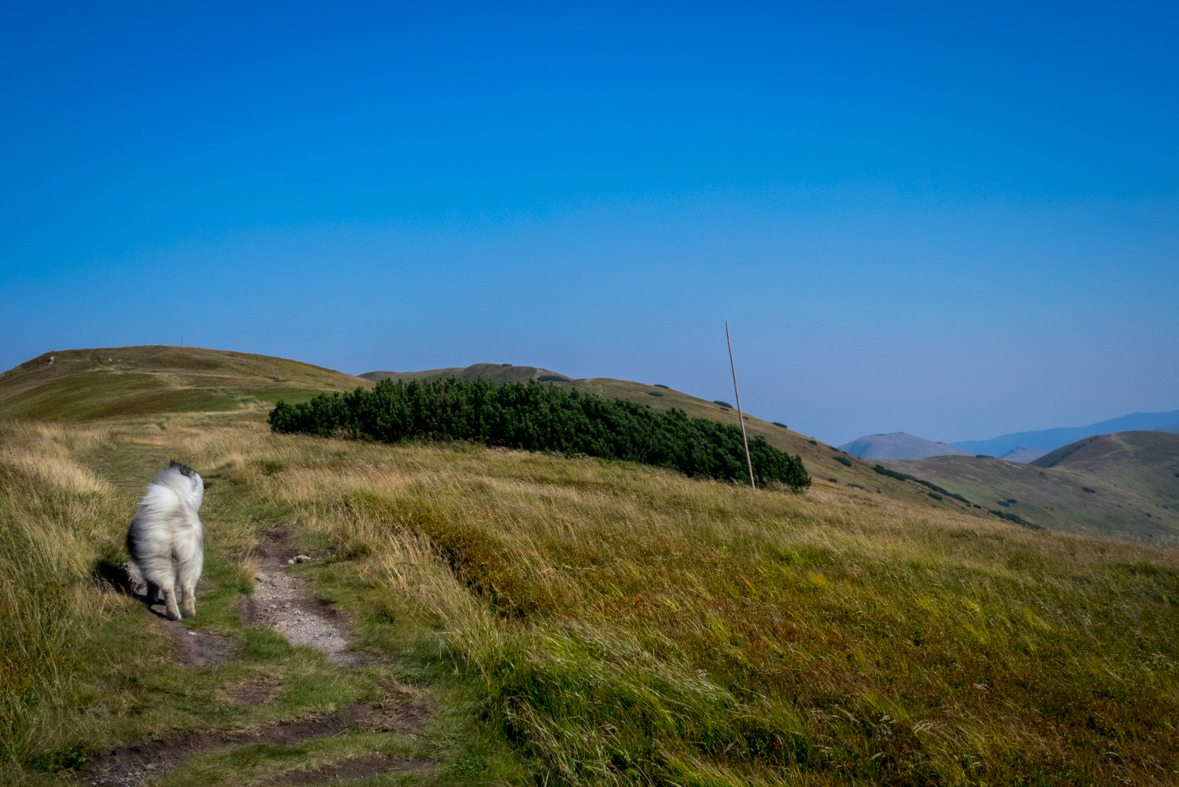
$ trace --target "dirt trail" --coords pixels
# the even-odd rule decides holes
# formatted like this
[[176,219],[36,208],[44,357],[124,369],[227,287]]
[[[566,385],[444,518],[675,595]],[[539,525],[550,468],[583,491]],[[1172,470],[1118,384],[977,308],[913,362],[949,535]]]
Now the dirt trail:
[[[407,702],[391,707],[356,704],[332,713],[245,730],[188,732],[163,738],[142,740],[94,759],[75,779],[95,787],[143,787],[161,778],[199,752],[260,744],[289,746],[346,732],[394,732],[414,737],[432,715],[430,705],[413,691],[397,684]],[[374,656],[348,650],[355,637],[347,615],[315,597],[309,581],[288,572],[298,553],[291,547],[292,527],[286,526],[273,531],[250,556],[261,561],[252,598],[244,596],[236,606],[244,624],[274,627],[294,645],[306,645],[322,651],[333,665],[347,667],[375,662]],[[268,785],[313,785],[395,772],[428,773],[434,768],[434,761],[373,754],[337,761],[312,770],[290,770],[273,779]],[[175,661],[191,668],[206,668],[236,658],[229,637],[186,627],[179,621],[166,621],[162,604],[148,608],[173,644]],[[279,691],[279,684],[263,679],[225,689],[228,699],[241,708],[263,703]],[[142,597],[145,587],[133,565],[129,567],[130,590]],[[198,585],[198,600],[203,588]]]
[[290,546],[291,532],[289,526],[273,530],[264,542],[252,552],[254,558],[260,560],[261,567],[255,577],[255,594],[251,597],[243,597],[237,608],[243,622],[249,625],[273,627],[283,634],[292,645],[310,646],[324,653],[332,663],[341,666],[355,666],[371,662],[371,657],[348,649],[355,637],[346,615],[327,603],[315,598],[309,581],[288,572],[293,560],[301,555]]
[[[173,646],[173,657],[176,662],[190,667],[203,668],[226,662],[233,658],[232,644],[229,639],[223,636],[197,629],[186,629],[180,621],[167,619],[166,609],[162,601],[146,606],[147,611],[157,617],[156,626],[168,636]],[[134,595],[146,601],[146,584],[134,562],[129,562],[126,568],[128,589]],[[208,583],[201,579],[196,588],[198,600],[209,591]]]

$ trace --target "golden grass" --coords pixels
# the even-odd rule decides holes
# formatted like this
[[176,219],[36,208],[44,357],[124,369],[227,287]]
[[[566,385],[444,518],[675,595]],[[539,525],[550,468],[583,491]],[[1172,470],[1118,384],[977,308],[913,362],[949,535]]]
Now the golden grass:
[[[151,451],[181,457],[215,482],[207,498],[206,529],[217,548],[246,551],[272,521],[293,521],[331,556],[334,581],[350,590],[372,643],[409,617],[434,631],[422,645],[453,660],[455,670],[478,681],[484,715],[549,782],[624,784],[1013,784],[1172,783],[1179,779],[1179,554],[1173,551],[1049,534],[831,488],[794,496],[690,479],[654,468],[465,446],[386,446],[267,434],[259,423],[224,426],[205,416],[170,421],[166,430],[127,421],[96,432],[74,427],[5,432],[1,466],[35,479],[22,491],[0,495],[0,511],[31,511],[49,488],[79,519],[68,548],[22,536],[45,559],[46,573],[82,565],[61,555],[98,553],[113,527],[100,523],[105,499],[125,500],[86,468],[87,457]],[[75,618],[98,614],[79,600],[63,602]],[[60,464],[28,469],[43,446]]]

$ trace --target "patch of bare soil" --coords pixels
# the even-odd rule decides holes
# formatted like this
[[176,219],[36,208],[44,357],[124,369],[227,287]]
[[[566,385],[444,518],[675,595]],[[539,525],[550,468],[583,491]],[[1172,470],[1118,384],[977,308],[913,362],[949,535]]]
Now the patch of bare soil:
[[[143,740],[96,758],[89,769],[78,775],[77,779],[95,787],[140,787],[170,771],[195,754],[205,750],[260,744],[291,746],[313,739],[335,735],[347,731],[361,732],[397,730],[409,731],[420,729],[426,718],[419,707],[408,705],[402,717],[387,718],[385,714],[374,714],[370,706],[357,704],[334,713],[247,730],[194,732],[158,739]],[[388,770],[406,770],[393,767],[396,758],[388,758]]]
[[347,616],[329,603],[315,598],[310,582],[287,571],[298,554],[290,545],[291,530],[284,527],[272,531],[264,542],[254,550],[253,557],[259,561],[260,568],[255,577],[255,591],[253,597],[243,597],[236,607],[244,623],[257,626],[269,626],[282,633],[292,645],[310,646],[324,653],[331,662],[339,666],[355,666],[371,662],[370,656],[349,649],[354,634]]
[[232,660],[234,656],[231,641],[224,636],[196,629],[185,629],[179,621],[167,621],[157,621],[172,642],[173,648],[173,658],[176,663],[195,668],[201,668],[213,666]]
[[[229,661],[234,657],[231,641],[227,637],[201,630],[186,630],[180,621],[168,620],[164,603],[158,602],[146,606],[147,611],[159,619],[157,623],[172,643],[174,661],[183,665],[196,668],[208,667]],[[126,591],[146,603],[146,585],[135,563],[128,563],[126,569]],[[198,600],[212,590],[206,580],[199,580],[196,589]]]
[[332,784],[347,779],[362,779],[385,773],[396,772],[423,772],[432,769],[434,765],[433,761],[421,759],[410,759],[381,755],[370,755],[335,762],[312,770],[291,771],[267,783],[268,787],[302,787],[306,785]]

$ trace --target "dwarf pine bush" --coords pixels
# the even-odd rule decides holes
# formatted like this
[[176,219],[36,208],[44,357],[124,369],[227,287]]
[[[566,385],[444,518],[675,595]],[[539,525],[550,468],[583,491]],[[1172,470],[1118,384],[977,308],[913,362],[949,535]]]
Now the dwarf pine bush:
[[[279,401],[268,419],[273,431],[282,433],[341,434],[391,443],[418,439],[469,440],[482,444],[637,462],[674,469],[689,475],[748,482],[748,475],[740,428],[701,418],[691,418],[681,410],[657,411],[648,406],[563,389],[530,381],[526,384],[510,383],[499,386],[484,380],[450,380],[432,382],[383,380],[373,390],[361,388],[346,394],[328,393],[296,406]],[[759,436],[748,443],[755,477],[758,482],[777,481],[798,492],[812,483],[800,458],[774,448]]]

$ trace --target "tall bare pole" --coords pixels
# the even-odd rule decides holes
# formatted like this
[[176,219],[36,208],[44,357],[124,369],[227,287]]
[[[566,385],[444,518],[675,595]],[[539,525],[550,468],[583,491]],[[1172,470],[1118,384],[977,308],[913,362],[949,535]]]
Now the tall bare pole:
[[726,336],[734,385],[734,389],[746,456],[751,484],[752,488],[756,490],[752,465],[741,406],[731,346],[731,340],[727,322],[725,320]]

